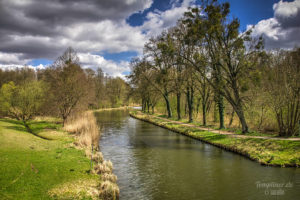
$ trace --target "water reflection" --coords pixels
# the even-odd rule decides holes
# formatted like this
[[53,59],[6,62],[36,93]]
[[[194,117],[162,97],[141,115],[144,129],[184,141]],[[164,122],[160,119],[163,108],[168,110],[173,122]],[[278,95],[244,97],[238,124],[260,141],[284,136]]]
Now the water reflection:
[[[297,199],[300,194],[300,169],[288,168],[284,169],[280,168],[264,167],[243,157],[200,142],[167,130],[129,117],[127,111],[105,111],[97,114],[98,123],[102,128],[102,135],[100,143],[100,147],[106,159],[111,159],[114,165],[114,172],[118,177],[118,183],[121,193],[121,199],[126,200],[138,200],[142,199],[159,200],[177,199],[181,200],[216,199]],[[294,184],[292,188],[283,188],[286,194],[273,196],[269,194],[265,195],[266,188],[259,188],[257,183],[288,183],[289,181]]]

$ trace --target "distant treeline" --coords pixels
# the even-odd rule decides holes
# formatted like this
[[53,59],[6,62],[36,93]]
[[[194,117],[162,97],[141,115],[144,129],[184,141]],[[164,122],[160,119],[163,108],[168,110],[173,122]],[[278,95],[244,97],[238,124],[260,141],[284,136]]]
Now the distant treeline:
[[219,123],[219,128],[230,127],[234,125],[240,126],[243,133],[249,132],[249,126],[253,129],[264,131],[278,131],[280,136],[290,136],[298,134],[300,115],[300,48],[288,51],[282,50],[265,51],[263,37],[255,38],[251,37],[251,29],[240,34],[240,24],[238,19],[229,17],[230,9],[229,3],[220,3],[212,0],[200,7],[192,8],[178,21],[177,25],[155,37],[151,38],[145,45],[143,58],[136,58],[131,62],[132,71],[129,78],[135,89],[135,94],[141,101],[143,112],[154,112],[155,108],[166,113],[169,118],[173,117],[173,113],[175,109],[179,121],[183,115],[187,116],[189,122],[193,122],[194,117],[200,117],[203,125],[207,125],[207,121]]
[[100,108],[113,107],[117,107],[129,104],[129,95],[130,87],[123,79],[106,76],[100,68],[95,71],[91,69],[83,69],[80,64],[77,54],[72,48],[68,48],[63,55],[58,58],[53,64],[45,69],[39,70],[35,70],[27,67],[11,70],[4,70],[0,69],[0,115],[13,117],[24,122],[25,126],[33,116],[37,115],[60,116],[64,123],[71,114],[91,108],[95,109]]

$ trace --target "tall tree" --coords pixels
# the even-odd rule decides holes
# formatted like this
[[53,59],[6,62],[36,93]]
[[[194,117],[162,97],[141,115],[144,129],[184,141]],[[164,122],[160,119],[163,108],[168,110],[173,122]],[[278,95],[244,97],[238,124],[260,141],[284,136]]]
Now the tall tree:
[[165,101],[168,115],[169,118],[172,117],[172,113],[170,101],[169,97],[173,90],[173,85],[171,74],[172,69],[174,60],[173,54],[170,50],[169,46],[171,45],[171,40],[169,35],[165,31],[162,35],[155,39],[153,38],[145,45],[145,49],[146,57],[152,61],[152,64],[148,61],[143,63],[146,70],[143,74],[146,79],[151,84],[160,92],[163,97]]
[[253,49],[246,49],[245,43],[251,40],[250,35],[251,31],[248,31],[243,34],[239,34],[239,27],[240,25],[238,19],[229,20],[229,3],[220,4],[215,0],[213,0],[200,9],[196,8],[185,14],[187,23],[188,23],[193,34],[197,35],[198,41],[198,45],[205,46],[208,54],[208,58],[201,54],[197,64],[192,60],[187,58],[194,67],[205,77],[207,77],[200,68],[204,66],[209,66],[213,70],[211,75],[215,76],[215,82],[208,78],[207,79],[208,83],[220,94],[225,97],[228,102],[232,105],[241,123],[243,133],[248,133],[248,127],[244,113],[243,93],[245,88],[244,86],[247,82],[249,72],[253,69],[254,62],[249,62],[261,47],[262,42],[260,39]]
[[300,80],[300,48],[299,48],[291,52],[279,51],[281,52],[272,53],[271,57],[272,57],[270,65],[266,70],[264,76],[266,77],[265,82],[265,87],[266,91],[269,95],[269,101],[275,113],[276,118],[279,130],[279,136],[290,136],[298,134],[299,125],[300,119]]
[[79,59],[76,53],[72,48],[68,48],[63,55],[59,57],[56,61],[50,68],[45,71],[45,81],[49,83],[52,96],[49,99],[49,104],[52,104],[54,109],[58,112],[63,121],[64,126],[65,122],[74,109],[82,103],[84,104],[85,97],[88,97],[89,87],[88,89],[89,83],[86,74],[79,64]]
[[[161,95],[160,91],[156,89],[153,85],[154,84],[149,84],[149,81],[144,77],[146,76],[145,72],[147,64],[145,60],[141,60],[137,58],[131,61],[131,65],[132,69],[131,74],[127,77],[130,79],[130,83],[135,86],[132,89],[131,95],[135,95],[134,94],[140,98],[142,102],[141,103],[143,112],[149,112],[151,106],[152,112],[153,114],[154,112],[154,108],[156,104],[159,99],[160,94]],[[148,73],[147,77],[150,77]]]

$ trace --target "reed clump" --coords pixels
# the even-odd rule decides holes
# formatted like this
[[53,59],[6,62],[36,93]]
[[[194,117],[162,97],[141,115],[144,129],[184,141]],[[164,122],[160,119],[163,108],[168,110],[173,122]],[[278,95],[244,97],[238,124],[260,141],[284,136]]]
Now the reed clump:
[[93,153],[92,160],[96,163],[102,163],[104,160],[102,152],[97,151],[94,155]]
[[[95,116],[94,116],[93,112],[86,112],[71,118],[65,123],[64,130],[68,132],[74,133],[76,137],[75,145],[85,149],[85,153],[86,157],[90,158],[93,163],[94,167],[93,167],[91,172],[100,175],[102,183],[98,185],[99,197],[104,200],[119,200],[119,189],[116,183],[117,177],[112,173],[113,165],[111,161],[105,161],[101,152],[97,151],[99,146],[100,133]],[[91,148],[93,145],[94,149]]]
[[101,183],[100,188],[100,192],[99,197],[105,200],[118,200],[119,198],[119,189],[117,185],[116,184],[109,181],[105,181]]
[[112,169],[103,163],[99,163],[94,166],[94,171],[92,171],[96,174],[112,173]]
[[103,163],[103,165],[107,166],[108,168],[112,170],[113,169],[113,165],[111,161],[110,160],[106,161],[106,159]]
[[117,176],[116,176],[112,173],[113,167],[113,165],[111,161],[109,161],[103,160],[102,152],[98,152],[93,154],[95,161],[94,159],[95,164],[92,172],[96,174],[101,175],[101,180],[102,182],[99,188],[99,196],[101,199],[108,200],[118,200],[119,198],[119,189],[116,183],[117,181]]
[[117,181],[117,176],[113,175],[115,174],[107,173],[103,173],[101,177],[102,181],[109,181],[113,183],[116,183]]
[[74,133],[76,136],[76,140],[75,144],[78,146],[83,147],[90,147],[93,145],[97,150],[97,148],[99,144],[100,132],[95,116],[94,116],[93,112],[84,112],[79,115],[71,117],[66,123],[64,127],[64,130],[68,132]]

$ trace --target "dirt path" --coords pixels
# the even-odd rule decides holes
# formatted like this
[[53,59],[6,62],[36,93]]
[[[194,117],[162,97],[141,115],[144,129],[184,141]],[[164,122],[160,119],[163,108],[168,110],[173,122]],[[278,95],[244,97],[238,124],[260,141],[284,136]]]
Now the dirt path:
[[153,117],[167,121],[178,124],[181,124],[188,127],[192,127],[201,130],[208,131],[210,132],[219,134],[223,135],[227,135],[231,137],[242,138],[253,138],[264,139],[281,140],[298,141],[300,141],[300,138],[281,138],[277,137],[259,136],[252,136],[236,134],[231,132],[218,130],[202,127],[195,125],[182,122],[180,122],[164,118],[156,116],[153,116]]

